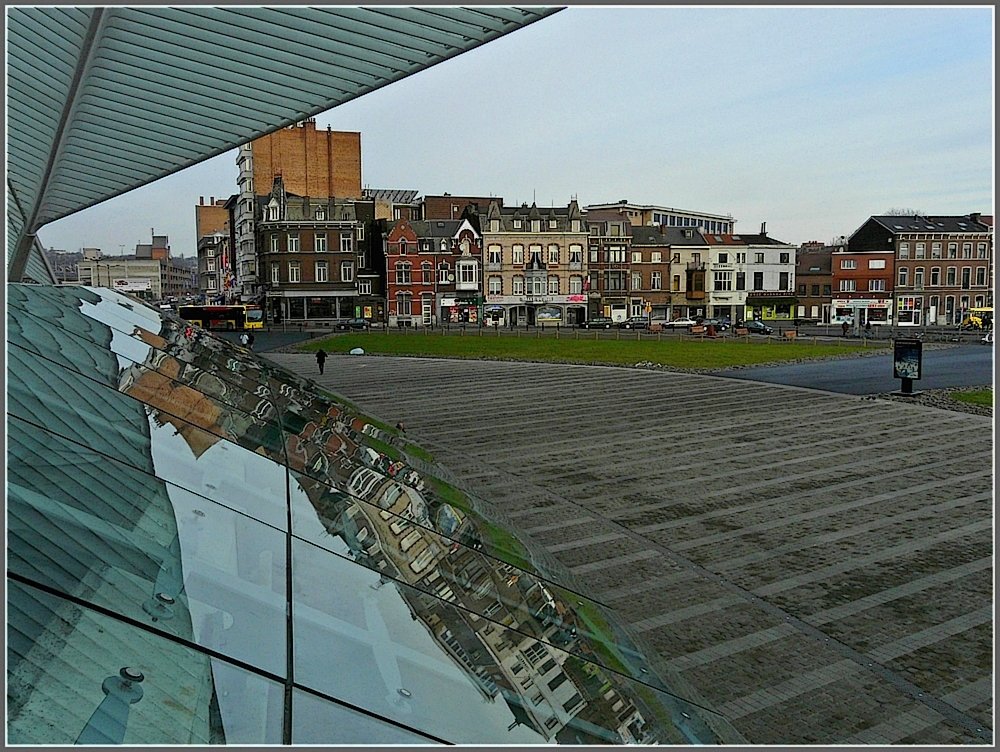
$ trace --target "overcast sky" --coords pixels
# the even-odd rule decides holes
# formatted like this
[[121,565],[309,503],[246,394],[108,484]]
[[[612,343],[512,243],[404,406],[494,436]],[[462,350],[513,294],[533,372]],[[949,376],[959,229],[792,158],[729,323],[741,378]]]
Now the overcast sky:
[[[780,8],[578,7],[567,9],[498,40],[316,117],[318,127],[361,132],[363,183],[366,187],[411,189],[433,195],[445,193],[502,196],[507,204],[536,201],[541,206],[564,205],[575,196],[582,205],[621,200],[734,216],[737,231],[757,232],[764,221],[770,236],[792,244],[852,234],[869,216],[894,208],[913,208],[929,214],[991,213],[993,197],[993,19],[991,7]],[[236,191],[235,151],[46,226],[38,234],[43,246],[66,250],[95,246],[110,254],[128,253],[155,233],[168,235],[173,255],[195,254],[194,207],[200,196],[227,197]]]

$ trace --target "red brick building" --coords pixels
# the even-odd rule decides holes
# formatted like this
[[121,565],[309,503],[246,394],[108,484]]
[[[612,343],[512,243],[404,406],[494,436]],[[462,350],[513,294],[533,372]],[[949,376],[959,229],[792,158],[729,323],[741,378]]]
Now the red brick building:
[[892,256],[893,275],[887,286],[892,294],[895,323],[901,326],[930,324],[956,327],[962,321],[970,308],[992,305],[992,228],[979,213],[954,216],[911,216],[889,215],[872,216],[849,238],[848,247],[851,252],[889,252]]
[[386,294],[389,327],[480,324],[482,317],[483,248],[478,216],[474,211],[466,210],[458,220],[437,219],[424,221],[401,219],[389,226],[386,236]]
[[891,249],[864,251],[851,251],[848,246],[833,251],[831,255],[832,279],[833,288],[829,323],[840,324],[847,323],[857,330],[869,321],[873,326],[892,323],[891,315],[894,267],[894,255]]

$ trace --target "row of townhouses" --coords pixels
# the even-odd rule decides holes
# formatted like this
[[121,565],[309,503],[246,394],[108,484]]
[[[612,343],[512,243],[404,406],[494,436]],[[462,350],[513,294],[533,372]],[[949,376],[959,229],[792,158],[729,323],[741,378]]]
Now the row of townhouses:
[[992,216],[926,217],[873,216],[840,245],[807,244],[801,248],[768,236],[764,223],[756,233],[739,233],[730,215],[620,202],[580,206],[576,198],[560,206],[508,205],[496,196],[424,196],[412,191],[362,188],[360,134],[318,130],[311,119],[256,140],[238,150],[239,192],[225,200],[200,201],[196,208],[200,286],[207,299],[261,303],[270,319],[325,325],[342,318],[361,317],[393,326],[486,325],[574,325],[601,314],[619,321],[634,315],[666,320],[683,316],[714,316],[742,320],[955,324],[969,308],[992,304]]

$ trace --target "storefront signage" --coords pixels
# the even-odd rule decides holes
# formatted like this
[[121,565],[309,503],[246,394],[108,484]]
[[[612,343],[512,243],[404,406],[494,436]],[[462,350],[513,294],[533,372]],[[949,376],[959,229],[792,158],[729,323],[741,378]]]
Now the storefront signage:
[[[579,294],[573,294],[571,295],[548,295],[540,296],[518,295],[488,295],[485,302],[489,304],[520,305],[531,303],[557,304],[578,303],[586,303],[586,296]],[[442,305],[449,305],[446,301],[442,300]]]
[[124,292],[147,291],[151,290],[151,281],[148,279],[139,279],[132,278],[128,279],[117,279],[113,280],[113,289]]

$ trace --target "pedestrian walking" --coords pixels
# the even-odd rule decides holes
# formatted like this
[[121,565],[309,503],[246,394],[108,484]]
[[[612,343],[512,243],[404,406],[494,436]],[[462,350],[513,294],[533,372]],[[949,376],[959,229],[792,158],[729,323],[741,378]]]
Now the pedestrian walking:
[[239,340],[240,344],[244,347],[248,346],[249,337],[247,332],[242,332],[239,336]]
[[324,367],[327,356],[325,349],[320,348],[317,352],[315,357],[318,365],[319,373],[322,375],[324,372]]
[[250,331],[247,335],[247,345],[248,349],[252,351],[254,346],[255,339],[255,335]]
[[865,326],[865,332],[866,336],[871,336],[871,325],[870,321],[866,321]]
[[396,425],[396,429],[402,434],[405,434],[405,427],[402,421],[398,421]]
[[842,333],[844,337],[846,337],[848,333],[849,328],[849,324],[845,321],[843,322],[842,323]]

